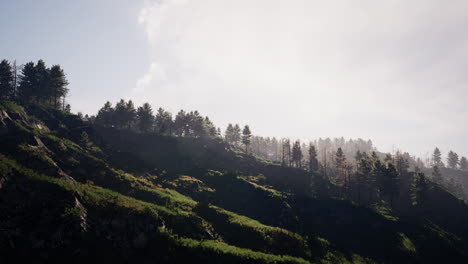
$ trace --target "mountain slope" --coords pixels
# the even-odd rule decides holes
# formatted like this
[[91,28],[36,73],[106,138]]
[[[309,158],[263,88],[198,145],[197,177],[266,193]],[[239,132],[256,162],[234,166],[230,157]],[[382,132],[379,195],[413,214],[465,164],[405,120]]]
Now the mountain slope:
[[[175,138],[93,126],[72,115],[44,107],[30,106],[26,109],[4,100],[0,106],[0,248],[9,248],[12,254],[21,253],[32,258],[34,253],[38,253],[37,261],[61,260],[64,255],[73,255],[78,260],[97,259],[122,263],[130,261],[159,261],[165,263],[203,262],[214,263],[364,263],[368,262],[431,263],[441,262],[462,263],[466,258],[466,206],[448,193],[433,186],[434,199],[443,199],[444,206],[411,214],[392,211],[384,207],[363,207],[341,198],[336,198],[340,188],[325,180],[319,181],[304,171],[280,166],[234,150],[220,140],[197,138]],[[458,216],[459,221],[447,221],[437,216],[442,211]]]

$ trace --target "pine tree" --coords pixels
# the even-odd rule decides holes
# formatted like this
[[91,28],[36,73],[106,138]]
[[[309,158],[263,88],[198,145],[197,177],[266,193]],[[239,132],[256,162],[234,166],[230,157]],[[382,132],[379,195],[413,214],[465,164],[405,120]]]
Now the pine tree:
[[206,137],[208,133],[204,124],[204,118],[200,115],[198,111],[194,111],[189,113],[189,124],[188,126],[189,130],[188,134],[193,137]]
[[315,146],[312,144],[310,144],[309,147],[309,152],[308,150],[309,158],[309,171],[312,172],[316,172],[319,168],[319,163],[317,157],[317,152]]
[[399,175],[401,175],[397,170],[397,169],[392,163],[388,163],[383,176],[384,178],[382,184],[382,191],[383,195],[389,197],[390,205],[393,206],[393,201],[399,191]]
[[343,170],[345,164],[346,158],[343,151],[341,147],[339,147],[335,155],[335,161],[336,169],[339,171]]
[[174,121],[174,124],[172,120],[172,114],[160,107],[157,111],[156,115],[154,119],[154,129],[156,133],[164,135],[168,135],[172,134],[173,130],[180,130],[180,134],[179,131],[174,131],[177,136],[182,136],[184,128],[186,116],[184,111],[179,112],[179,117],[178,121],[180,125],[180,129],[176,129],[176,125]]
[[281,147],[282,157],[282,166],[290,166],[291,164],[291,149],[290,140],[288,139],[284,139],[283,138]]
[[14,90],[13,83],[14,77],[12,69],[10,63],[6,60],[2,60],[0,64],[0,99],[12,99],[14,94]]
[[346,185],[346,178],[345,172],[346,162],[346,158],[344,153],[341,147],[339,147],[335,155],[335,164],[337,171],[337,178],[341,181]]
[[173,129],[176,136],[180,137],[184,136],[184,134],[185,128],[187,124],[186,119],[186,114],[184,110],[180,110],[177,114],[174,121],[174,127]]
[[129,100],[126,105],[125,108],[124,118],[124,122],[129,130],[136,121],[136,116],[137,118],[136,111],[134,104],[132,100]]
[[436,166],[441,167],[442,161],[442,155],[440,149],[436,147],[434,150],[432,157],[433,164]]
[[36,85],[37,85],[34,90],[35,92],[36,103],[46,103],[50,104],[50,98],[52,98],[53,94],[53,92],[49,84],[50,78],[50,71],[46,66],[44,61],[43,60],[39,60],[36,65],[35,67]]
[[230,123],[229,123],[226,129],[225,134],[225,139],[228,144],[233,144],[234,139],[233,141],[234,126]]
[[236,123],[233,129],[233,133],[232,136],[233,144],[237,146],[238,146],[241,139],[241,130],[239,125],[237,124]]
[[429,185],[426,179],[424,174],[421,172],[416,172],[413,177],[412,190],[411,194],[411,198],[413,202],[413,205],[418,206],[419,206],[423,205],[427,198],[428,188],[429,190]]
[[400,176],[401,177],[405,176],[408,172],[409,167],[409,163],[408,159],[406,159],[402,153],[397,153],[395,160],[395,167],[397,171]]
[[246,148],[245,151],[248,152],[248,147],[251,143],[251,140],[252,134],[248,125],[245,125],[243,130],[242,133],[242,142]]
[[297,168],[301,168],[302,166],[301,162],[303,157],[302,151],[301,149],[301,145],[299,140],[298,140],[294,142],[292,149],[292,162]]
[[[209,118],[210,117],[206,116],[203,123],[208,136],[211,138],[215,138],[218,137],[218,130],[214,124]],[[220,132],[219,134],[221,134]]]
[[152,129],[154,121],[153,111],[151,105],[148,103],[144,103],[142,106],[138,107],[137,112],[138,127],[140,131],[144,132],[148,132]]
[[[359,152],[361,158],[357,161],[357,168],[355,178],[356,176],[356,181],[358,192],[358,203],[362,203],[362,194],[370,188],[370,175],[372,168],[371,160],[365,152],[363,153]],[[358,156],[357,154],[356,157]]]
[[37,94],[36,91],[37,83],[35,70],[35,66],[33,62],[29,62],[24,65],[24,66],[21,71],[20,76],[20,80],[18,89],[18,93],[20,100],[24,103],[30,103],[32,99]]
[[68,92],[69,89],[67,88],[68,82],[65,76],[65,74],[62,68],[58,65],[54,65],[50,70],[49,86],[53,97],[54,106],[56,109],[60,108],[60,104],[61,98],[66,96]]
[[468,163],[466,157],[462,157],[460,160],[459,165],[459,169],[463,171],[467,171],[468,169]]
[[105,126],[110,126],[115,125],[114,118],[114,110],[111,103],[108,100],[103,107],[99,110],[97,115],[96,118],[96,123]]
[[459,159],[458,154],[452,151],[449,151],[447,159],[447,165],[452,169],[456,169],[458,164],[459,164]]
[[125,100],[123,99],[121,99],[115,106],[114,118],[116,126],[119,128],[123,128],[127,123],[126,122],[126,110],[127,104]]

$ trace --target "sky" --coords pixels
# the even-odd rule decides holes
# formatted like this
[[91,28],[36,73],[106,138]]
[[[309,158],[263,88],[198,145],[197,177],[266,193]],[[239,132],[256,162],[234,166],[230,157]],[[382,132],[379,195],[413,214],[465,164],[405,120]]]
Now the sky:
[[72,1],[50,0],[0,0],[0,57],[22,63],[44,59],[48,65],[60,64],[67,74],[71,91],[68,99],[73,110],[93,114],[107,101],[115,102],[121,98],[132,99],[138,104],[149,101],[154,108],[163,107],[175,114],[179,109],[198,110],[223,128],[229,123],[249,124],[256,135],[296,138],[306,140],[327,137],[361,138],[371,139],[380,151],[404,150],[424,158],[437,146],[444,152],[452,149],[462,155],[468,155],[468,104],[468,30],[468,1],[460,0],[392,0],[384,1],[362,0],[334,0],[326,1],[304,0],[88,0]]

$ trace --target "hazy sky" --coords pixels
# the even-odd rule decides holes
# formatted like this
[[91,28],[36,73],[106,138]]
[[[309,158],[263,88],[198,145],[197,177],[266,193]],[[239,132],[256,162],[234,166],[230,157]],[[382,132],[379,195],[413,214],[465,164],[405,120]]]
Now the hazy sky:
[[21,63],[42,58],[49,64],[61,64],[67,72],[71,90],[70,101],[74,110],[94,114],[107,99],[114,102],[121,98],[133,98],[138,104],[147,101],[156,108],[161,106],[175,112],[181,109],[197,109],[223,127],[229,122],[250,124],[255,134],[308,139],[323,137],[370,138],[381,151],[388,151],[397,148],[422,156],[438,145],[446,153],[450,148],[462,155],[468,154],[468,89],[468,1],[394,0],[383,1],[241,0],[168,0],[162,1],[104,0],[63,1],[59,0],[0,0],[0,58],[16,59]]

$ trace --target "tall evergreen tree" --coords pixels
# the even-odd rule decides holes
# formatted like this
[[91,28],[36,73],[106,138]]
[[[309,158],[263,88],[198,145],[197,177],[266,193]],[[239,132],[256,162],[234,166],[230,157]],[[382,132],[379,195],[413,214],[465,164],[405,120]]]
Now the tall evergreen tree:
[[230,123],[229,123],[225,131],[225,139],[228,144],[233,144],[234,138],[233,140],[234,126]]
[[222,133],[219,132],[218,134],[218,130],[214,124],[209,118],[210,117],[206,116],[203,123],[208,136],[211,138],[215,138]]
[[315,147],[312,143],[311,145],[310,143],[308,152],[309,156],[309,171],[312,172],[316,172],[319,168],[319,164],[317,156],[317,152]]
[[399,191],[399,175],[400,175],[397,169],[392,163],[388,163],[383,175],[384,178],[382,184],[382,191],[383,195],[388,197],[389,199],[390,205],[393,206],[393,202]]
[[238,146],[241,139],[241,130],[239,125],[237,124],[235,124],[233,130],[232,138],[233,142],[236,146]]
[[18,89],[18,93],[20,100],[26,103],[30,103],[32,99],[35,95],[36,97],[37,82],[35,70],[35,64],[32,62],[27,62],[23,67],[20,73],[20,80]]
[[51,104],[50,99],[53,95],[53,91],[49,85],[50,81],[50,71],[46,66],[44,61],[43,60],[39,60],[35,66],[36,86],[37,84],[35,91],[36,102],[39,103],[46,103]]
[[291,149],[290,140],[288,139],[283,139],[282,142],[281,150],[282,154],[282,166],[290,166],[291,164]]
[[185,127],[187,126],[187,120],[186,122],[187,117],[186,117],[187,115],[185,111],[184,110],[180,110],[177,114],[174,121],[174,127],[173,129],[176,136],[180,137],[184,136],[184,131],[186,131]]
[[441,166],[442,162],[442,155],[440,149],[436,147],[433,152],[432,157],[433,165],[440,167],[443,167]]
[[448,167],[452,169],[456,169],[458,164],[459,164],[459,159],[458,154],[452,151],[449,151],[447,159],[447,163]]
[[462,157],[460,160],[459,165],[459,169],[463,171],[467,171],[468,169],[468,163],[466,157]]
[[292,162],[297,168],[301,168],[302,166],[302,160],[303,156],[301,148],[301,145],[299,140],[298,140],[294,142],[292,149]]
[[126,113],[127,109],[127,102],[123,99],[121,99],[115,106],[114,118],[116,126],[119,128],[123,128],[127,123]]
[[248,125],[245,125],[242,132],[242,142],[246,148],[245,151],[248,152],[248,146],[251,144],[251,140],[252,134]]
[[339,147],[335,155],[335,161],[336,169],[339,171],[343,170],[346,160],[346,158],[343,151],[341,147]]
[[111,103],[108,100],[103,107],[99,110],[97,115],[96,118],[96,123],[105,126],[110,126],[115,125],[114,118],[114,110]]
[[189,127],[188,125],[189,130],[187,134],[192,137],[206,137],[208,134],[208,132],[205,125],[204,118],[200,115],[198,111],[194,111],[189,113]]
[[125,106],[125,116],[124,121],[125,119],[125,125],[130,129],[135,122],[137,117],[136,112],[135,105],[132,100],[128,100],[127,104]]
[[[372,169],[372,165],[371,160],[368,155],[364,152],[364,153],[359,152],[361,157],[357,162],[357,166],[356,175],[355,175],[358,194],[358,203],[362,203],[362,199],[363,193],[367,193],[367,192],[371,186],[371,181],[370,174]],[[358,156],[357,154],[356,157]]]
[[[175,121],[173,124],[171,112],[166,111],[160,107],[157,111],[154,123],[154,129],[156,133],[164,135],[171,135],[176,126]],[[178,136],[182,136],[184,129],[184,125],[186,125],[185,120],[186,120],[186,116],[184,111],[180,112],[179,113],[179,119],[177,120],[180,125],[180,132],[178,135],[174,130],[174,133]]]
[[13,83],[14,77],[11,65],[10,64],[7,60],[2,60],[0,63],[0,99],[12,99],[14,94],[14,90]]
[[153,125],[154,119],[153,111],[151,105],[148,103],[144,103],[142,106],[138,107],[137,112],[138,127],[140,131],[144,132],[148,132],[152,129]]
[[409,162],[402,153],[397,153],[395,159],[395,167],[397,171],[400,176],[401,177],[405,176],[408,172],[409,166]]
[[429,190],[429,185],[426,179],[424,174],[421,172],[415,172],[415,174],[413,178],[412,191],[411,196],[413,203],[413,205],[418,206],[419,206],[423,205],[427,198],[428,188]]
[[341,147],[339,147],[336,152],[335,155],[335,164],[337,172],[337,180],[345,184],[346,186],[347,182],[345,181],[347,181],[345,173],[346,165],[346,158],[344,153]]
[[61,99],[61,98],[66,96],[68,92],[67,84],[68,85],[69,84],[67,80],[64,72],[62,68],[58,65],[55,65],[51,67],[50,71],[49,86],[51,88],[47,89],[50,90],[52,94],[54,107],[58,109],[60,105]]

